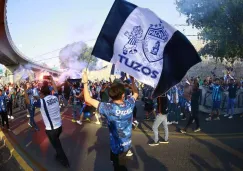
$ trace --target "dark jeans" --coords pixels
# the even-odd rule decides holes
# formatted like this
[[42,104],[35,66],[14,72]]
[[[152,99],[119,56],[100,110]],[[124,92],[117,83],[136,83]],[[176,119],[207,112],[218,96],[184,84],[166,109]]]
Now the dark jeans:
[[189,118],[188,122],[185,128],[185,130],[191,125],[194,119],[195,119],[196,127],[197,130],[200,126],[199,125],[199,120],[198,116],[199,110],[197,109],[195,110],[192,108],[191,114]]
[[34,128],[38,128],[38,127],[35,122],[34,118],[35,112],[35,107],[32,105],[28,105],[28,109],[30,116],[29,121],[30,125],[34,127]]
[[7,112],[11,117],[12,115],[12,102],[7,102]]
[[8,121],[7,112],[0,112],[2,123],[3,128],[4,126],[4,120],[6,122],[7,128],[8,129],[9,129],[9,125]]
[[46,133],[50,142],[55,150],[56,150],[57,156],[57,158],[64,162],[68,162],[68,160],[65,154],[63,149],[59,138],[61,133],[62,133],[62,126],[58,128],[53,130],[46,130]]
[[120,154],[114,154],[111,150],[110,153],[110,159],[113,163],[114,171],[128,171],[126,167],[126,158],[127,160],[126,154],[125,152]]
[[136,119],[137,111],[137,107],[135,106],[133,110],[133,117],[135,121]]

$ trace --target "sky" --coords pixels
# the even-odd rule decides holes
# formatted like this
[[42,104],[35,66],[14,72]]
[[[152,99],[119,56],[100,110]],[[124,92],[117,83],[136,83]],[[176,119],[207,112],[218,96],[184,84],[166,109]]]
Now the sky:
[[[89,46],[93,46],[105,20],[114,0],[46,0],[8,0],[7,9],[7,18],[9,30],[13,41],[19,50],[29,59],[40,64],[44,62],[51,67],[59,67],[59,62],[58,55],[60,50],[68,44],[75,42],[82,41],[86,42]],[[148,8],[153,11],[162,19],[174,26],[186,35],[194,35],[199,31],[191,28],[191,26],[175,26],[178,25],[186,25],[186,16],[180,15],[176,9],[175,0],[127,0],[143,8]],[[198,37],[187,37],[190,39],[195,39]]]

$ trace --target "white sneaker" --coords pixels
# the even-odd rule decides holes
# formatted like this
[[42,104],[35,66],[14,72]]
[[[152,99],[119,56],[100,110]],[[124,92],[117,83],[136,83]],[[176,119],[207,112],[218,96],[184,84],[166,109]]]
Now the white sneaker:
[[213,120],[221,120],[219,119],[221,118],[217,117]]
[[173,121],[173,124],[178,124],[178,120],[177,122],[175,121]]
[[229,117],[229,114],[225,114],[224,117]]
[[28,113],[27,117],[30,118],[30,115]]
[[95,122],[95,124],[100,125],[101,124],[100,121],[96,121],[98,122]]
[[194,132],[198,132],[202,130],[199,128],[195,130],[194,131]]
[[208,121],[211,121],[211,117],[207,118],[204,120]]
[[8,119],[10,119],[10,115],[8,115]]
[[183,113],[181,113],[180,116],[183,116]]
[[126,155],[128,157],[129,157],[133,156],[133,152],[132,154],[131,150],[129,150]]
[[14,117],[13,116],[10,117],[13,121]]
[[227,118],[231,119],[233,118],[233,117],[232,115]]
[[82,125],[82,123],[79,119],[76,123],[80,125]]
[[173,123],[171,122],[167,122],[167,125],[171,125]]
[[195,122],[195,118],[192,122],[193,124]]

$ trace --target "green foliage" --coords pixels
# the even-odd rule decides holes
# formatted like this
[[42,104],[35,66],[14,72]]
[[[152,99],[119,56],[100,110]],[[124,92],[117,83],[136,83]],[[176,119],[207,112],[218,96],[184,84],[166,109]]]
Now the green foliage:
[[243,0],[176,0],[177,10],[181,13],[187,16],[187,23],[200,30],[199,38],[202,39],[207,43],[205,47],[201,49],[199,53],[202,55],[209,54],[215,57],[226,58],[243,58]]
[[86,46],[86,49],[85,47],[79,56],[79,58],[77,58],[81,61],[83,61],[89,63],[89,66],[94,66],[96,64],[97,60],[97,58],[93,56],[91,56],[91,55],[93,48],[94,47],[90,47]]

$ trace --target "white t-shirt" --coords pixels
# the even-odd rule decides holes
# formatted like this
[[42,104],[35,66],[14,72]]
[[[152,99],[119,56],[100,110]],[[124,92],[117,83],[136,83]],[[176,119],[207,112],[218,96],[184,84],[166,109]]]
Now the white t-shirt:
[[[59,128],[61,125],[62,127],[62,120],[61,118],[59,104],[58,99],[56,96],[52,95],[48,95],[43,99],[39,99],[38,100],[34,102],[34,106],[37,107],[41,108],[40,109],[43,120],[46,127],[46,130],[51,130]],[[44,103],[43,104],[43,100],[46,102]]]

